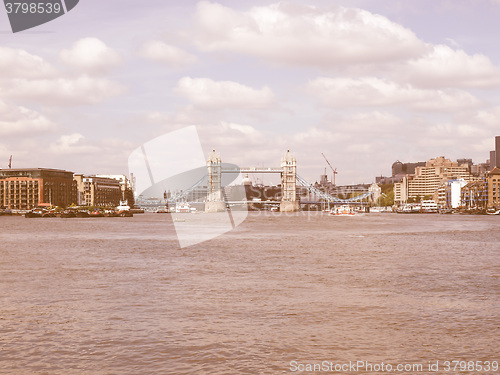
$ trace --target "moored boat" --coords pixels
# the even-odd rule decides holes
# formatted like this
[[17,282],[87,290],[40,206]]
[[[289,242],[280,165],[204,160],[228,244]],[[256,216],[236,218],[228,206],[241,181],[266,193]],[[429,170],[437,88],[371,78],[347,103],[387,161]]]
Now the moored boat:
[[191,208],[189,204],[190,203],[182,202],[181,202],[176,204],[175,212],[178,213],[189,213],[191,212]]
[[338,206],[333,208],[329,213],[330,216],[352,216],[356,215],[356,213],[353,208],[353,207],[346,205],[342,205],[344,206]]
[[43,217],[43,216],[46,211],[46,210],[39,208],[35,208],[25,214],[25,218],[39,218]]
[[90,215],[88,211],[84,210],[79,210],[78,212],[77,210],[76,217],[81,218],[86,218],[90,217]]
[[75,210],[64,210],[60,215],[61,218],[73,218],[77,217],[77,212],[76,214]]
[[402,206],[398,207],[395,211],[396,213],[411,214],[417,213],[421,213],[421,205],[419,204],[409,203],[411,204],[405,204]]
[[94,209],[94,211],[93,211],[88,215],[91,217],[103,217],[105,216],[103,212],[100,211],[100,209]]
[[133,217],[133,212],[131,212],[131,209],[127,201],[120,201],[120,205],[116,207],[116,211],[117,211],[120,217]]
[[118,217],[120,216],[118,211],[114,210],[107,210],[104,212],[104,216],[107,217]]

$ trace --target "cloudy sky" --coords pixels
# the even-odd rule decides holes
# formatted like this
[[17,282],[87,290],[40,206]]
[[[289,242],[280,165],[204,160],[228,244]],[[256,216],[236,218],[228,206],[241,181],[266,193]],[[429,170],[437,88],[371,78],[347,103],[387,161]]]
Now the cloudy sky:
[[13,154],[13,167],[41,167],[65,169],[80,173],[127,173],[128,154],[146,141],[189,125],[196,125],[206,155],[213,147],[220,152],[224,161],[243,166],[278,166],[282,154],[289,148],[297,157],[299,175],[315,182],[326,166],[322,152],[338,170],[337,184],[372,182],[376,176],[390,175],[393,161],[415,162],[442,155],[452,159],[467,157],[478,163],[485,162],[494,146],[494,135],[500,135],[500,51],[498,40],[500,29],[500,0],[416,0],[412,1],[328,0],[279,2],[260,0],[181,1],[161,0],[80,0],[79,5],[63,17],[28,31],[12,34],[5,10],[0,13],[0,168],[7,167],[9,155]]

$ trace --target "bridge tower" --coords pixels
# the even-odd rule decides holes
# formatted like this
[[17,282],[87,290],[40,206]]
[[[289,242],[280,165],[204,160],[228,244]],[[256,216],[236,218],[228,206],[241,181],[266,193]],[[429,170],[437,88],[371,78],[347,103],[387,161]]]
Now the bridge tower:
[[296,160],[295,156],[291,154],[289,150],[287,150],[287,153],[282,157],[281,162],[282,171],[281,176],[281,185],[282,199],[280,203],[280,212],[293,212],[298,211],[300,207],[299,203],[296,198]]
[[226,206],[225,202],[223,198],[223,194],[221,180],[221,159],[220,155],[213,150],[208,156],[207,164],[208,170],[208,193],[207,198],[205,204],[205,212],[221,212],[226,211]]

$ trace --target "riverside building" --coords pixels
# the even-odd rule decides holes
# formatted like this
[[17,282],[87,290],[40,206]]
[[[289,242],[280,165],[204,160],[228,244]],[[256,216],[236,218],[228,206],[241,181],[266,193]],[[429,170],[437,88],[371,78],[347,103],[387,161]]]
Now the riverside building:
[[75,174],[74,179],[76,182],[78,197],[78,205],[83,206],[118,206],[122,197],[122,191],[119,180],[113,178],[92,176],[85,176],[81,174]]
[[500,168],[496,167],[489,172],[487,176],[488,194],[488,206],[493,208],[500,208]]
[[461,205],[467,208],[478,208],[483,209],[487,208],[488,204],[488,186],[487,179],[483,177],[481,179],[467,183],[464,187],[461,188]]
[[73,179],[73,172],[55,169],[35,168],[9,169],[0,169],[0,208],[26,210],[41,206],[60,206],[64,207],[76,202],[76,184]]
[[430,159],[425,163],[425,166],[416,166],[414,175],[407,175],[402,178],[401,182],[394,184],[395,204],[401,204],[406,203],[409,198],[422,198],[426,196],[432,196],[435,201],[441,206],[446,205],[446,197],[442,193],[441,197],[438,192],[440,187],[445,186],[449,180],[455,180],[462,179],[466,181],[471,181],[471,176],[468,163],[461,164],[454,162],[442,156],[436,158]]
[[132,183],[133,179],[133,175],[129,178],[125,175],[108,175],[98,174],[94,177],[99,177],[113,179],[119,181],[121,192],[121,201],[127,201],[127,204],[131,207],[135,205],[135,200],[133,192],[133,187]]

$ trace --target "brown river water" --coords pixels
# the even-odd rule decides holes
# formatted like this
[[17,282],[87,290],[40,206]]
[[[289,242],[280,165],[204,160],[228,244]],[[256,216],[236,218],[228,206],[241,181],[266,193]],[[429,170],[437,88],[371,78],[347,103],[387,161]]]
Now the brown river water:
[[[0,374],[280,374],[309,373],[500,374],[493,363],[500,360],[500,216],[366,214],[352,217],[330,217],[319,213],[275,214],[252,213],[239,227],[215,239],[180,249],[169,215],[145,214],[127,218],[26,219],[22,217],[0,217]],[[335,369],[334,364],[347,366],[349,362],[364,362],[366,367]],[[418,367],[396,371],[397,364],[422,364]],[[185,214],[185,225],[202,215]],[[470,369],[460,368],[463,363],[451,361],[473,361]],[[490,367],[476,367],[490,361]],[[380,364],[393,366],[390,372]]]

